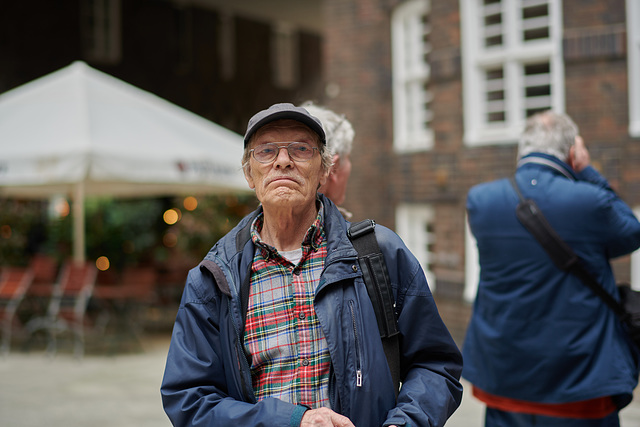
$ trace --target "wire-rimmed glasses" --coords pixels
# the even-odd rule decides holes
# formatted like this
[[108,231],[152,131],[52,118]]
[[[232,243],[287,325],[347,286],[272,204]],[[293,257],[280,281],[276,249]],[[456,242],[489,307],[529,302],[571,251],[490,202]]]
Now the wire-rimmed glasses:
[[285,145],[282,143],[265,143],[259,145],[250,151],[256,161],[263,163],[272,163],[277,157],[281,149],[286,148],[291,160],[303,162],[309,161],[313,157],[315,152],[318,148],[307,142],[292,142]]

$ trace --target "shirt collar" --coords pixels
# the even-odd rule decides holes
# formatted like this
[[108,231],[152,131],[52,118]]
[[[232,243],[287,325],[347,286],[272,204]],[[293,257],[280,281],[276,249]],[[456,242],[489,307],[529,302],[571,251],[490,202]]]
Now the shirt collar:
[[577,179],[574,173],[568,164],[559,160],[559,159],[554,156],[543,153],[532,153],[523,157],[518,161],[517,166],[518,168],[526,164],[536,164],[548,167],[563,175],[567,178],[574,181]]
[[[323,238],[324,220],[325,215],[323,202],[319,198],[315,201],[318,207],[318,213],[315,220],[309,228],[306,233],[302,243],[303,248],[307,247],[315,251],[321,246]],[[252,223],[251,230],[251,238],[253,243],[267,252],[267,254],[277,254],[277,249],[263,241],[260,236],[264,221],[264,213],[261,209],[261,211]]]

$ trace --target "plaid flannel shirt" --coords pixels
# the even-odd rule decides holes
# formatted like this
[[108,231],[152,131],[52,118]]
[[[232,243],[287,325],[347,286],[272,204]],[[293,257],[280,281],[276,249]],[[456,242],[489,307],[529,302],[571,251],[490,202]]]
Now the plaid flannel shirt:
[[302,244],[302,257],[296,266],[281,256],[275,248],[264,243],[259,236],[263,223],[263,215],[258,216],[252,225],[251,236],[256,248],[252,266],[250,291],[245,330],[245,343],[250,359],[253,387],[257,400],[274,397],[293,404],[305,405],[314,408],[330,406],[328,388],[331,362],[328,347],[313,305],[314,296],[325,262],[327,245],[323,225],[323,207],[320,206],[318,216],[308,231]]

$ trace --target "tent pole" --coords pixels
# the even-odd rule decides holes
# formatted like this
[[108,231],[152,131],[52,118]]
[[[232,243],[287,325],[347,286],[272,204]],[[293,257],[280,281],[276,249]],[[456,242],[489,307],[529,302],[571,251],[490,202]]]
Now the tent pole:
[[81,181],[77,183],[74,189],[74,194],[72,206],[73,210],[73,259],[75,263],[84,263],[86,259],[85,248],[85,228],[84,205],[84,182]]

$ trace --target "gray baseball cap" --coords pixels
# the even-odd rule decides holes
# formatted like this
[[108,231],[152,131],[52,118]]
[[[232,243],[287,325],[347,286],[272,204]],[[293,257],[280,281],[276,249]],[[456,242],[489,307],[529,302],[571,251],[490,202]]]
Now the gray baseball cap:
[[246,147],[250,139],[260,128],[269,123],[278,120],[292,119],[302,123],[318,134],[322,143],[326,146],[326,136],[320,120],[313,116],[304,108],[295,106],[290,103],[277,103],[268,108],[257,113],[249,120],[248,126],[244,138],[244,146]]

